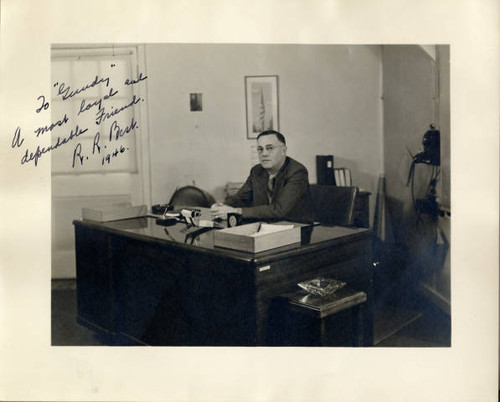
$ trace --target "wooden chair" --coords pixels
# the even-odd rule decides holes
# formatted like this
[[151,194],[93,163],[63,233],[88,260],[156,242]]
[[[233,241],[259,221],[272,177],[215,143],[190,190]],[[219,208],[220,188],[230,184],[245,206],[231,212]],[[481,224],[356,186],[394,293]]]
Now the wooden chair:
[[313,200],[314,208],[314,219],[319,222],[328,225],[349,226],[353,226],[354,222],[354,216],[355,204],[358,191],[358,187],[354,186],[345,187],[326,185],[312,185],[310,188]]

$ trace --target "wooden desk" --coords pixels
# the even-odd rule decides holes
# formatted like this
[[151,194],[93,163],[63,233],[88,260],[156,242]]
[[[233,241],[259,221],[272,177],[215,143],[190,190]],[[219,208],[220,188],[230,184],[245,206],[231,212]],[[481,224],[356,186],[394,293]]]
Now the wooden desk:
[[347,281],[353,288],[364,291],[368,297],[364,329],[368,345],[372,345],[372,288],[371,231],[367,229],[315,226],[302,243],[255,254],[214,247],[212,230],[202,234],[191,244],[185,243],[185,225],[179,224],[169,227],[158,226],[153,218],[138,218],[99,224],[88,221],[74,221],[76,242],[78,310],[78,322],[104,335],[107,342],[114,345],[143,344],[150,345],[243,346],[268,344],[267,326],[271,299],[278,294],[297,289],[297,282],[321,275]]

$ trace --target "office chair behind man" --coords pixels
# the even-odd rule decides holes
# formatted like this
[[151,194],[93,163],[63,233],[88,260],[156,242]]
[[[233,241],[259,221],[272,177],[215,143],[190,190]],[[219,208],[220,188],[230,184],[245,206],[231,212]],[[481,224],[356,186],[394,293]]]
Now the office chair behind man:
[[345,187],[326,185],[312,185],[310,188],[313,200],[314,208],[314,214],[315,220],[323,224],[343,226],[352,226],[354,223],[354,210],[356,198],[358,192],[358,188],[354,186]]
[[210,207],[215,201],[214,197],[209,193],[198,188],[194,186],[188,186],[190,185],[176,189],[169,202],[169,205],[171,205],[175,208],[183,206],[198,207],[210,208]]

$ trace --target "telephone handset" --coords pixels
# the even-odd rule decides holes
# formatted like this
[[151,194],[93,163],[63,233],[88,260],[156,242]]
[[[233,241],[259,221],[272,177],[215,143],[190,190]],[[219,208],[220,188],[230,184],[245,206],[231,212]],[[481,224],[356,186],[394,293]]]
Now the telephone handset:
[[417,154],[414,158],[416,163],[422,163],[431,165],[436,166],[440,166],[440,131],[435,128],[435,125],[431,124],[429,130],[425,133],[423,137],[422,142],[424,149],[423,151]]

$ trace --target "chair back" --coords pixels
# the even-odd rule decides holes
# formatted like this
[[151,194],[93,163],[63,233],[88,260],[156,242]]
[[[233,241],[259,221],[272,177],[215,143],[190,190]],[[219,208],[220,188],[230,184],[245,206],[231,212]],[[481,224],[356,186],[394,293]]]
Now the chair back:
[[325,224],[343,226],[352,226],[354,222],[354,211],[356,196],[359,189],[355,186],[347,186],[317,185],[311,185],[310,188],[313,200],[314,210],[314,217],[316,221]]
[[175,206],[174,208],[182,206],[198,207],[202,207],[209,208],[215,201],[214,197],[209,193],[198,188],[194,186],[184,186],[176,190],[169,201],[169,205]]

